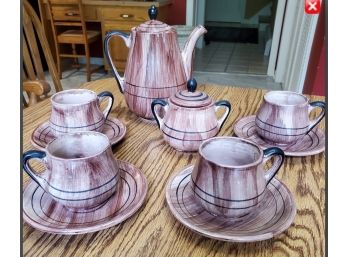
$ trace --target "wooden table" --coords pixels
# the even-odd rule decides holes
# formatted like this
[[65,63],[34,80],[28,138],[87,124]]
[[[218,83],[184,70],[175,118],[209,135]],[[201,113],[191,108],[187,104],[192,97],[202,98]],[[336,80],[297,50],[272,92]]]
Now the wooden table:
[[[218,241],[206,238],[191,231],[176,221],[170,212],[165,201],[165,186],[170,176],[182,168],[195,162],[197,154],[193,154],[178,152],[165,143],[159,130],[155,124],[147,123],[142,120],[129,111],[123,96],[118,90],[114,79],[105,79],[88,83],[83,86],[98,93],[105,90],[111,91],[115,95],[116,103],[111,114],[121,120],[127,127],[127,133],[124,139],[114,149],[114,154],[116,158],[132,163],[141,169],[146,175],[149,186],[148,194],[144,206],[133,216],[120,225],[98,232],[86,235],[70,236],[50,235],[36,230],[25,224],[23,228],[24,244],[24,256],[33,256],[160,256],[172,257],[193,256],[248,256],[252,257],[261,256],[324,256],[325,244],[325,154],[323,153],[314,156],[298,158],[287,157],[284,165],[278,173],[277,177],[286,184],[294,195],[297,207],[297,215],[293,224],[286,232],[270,240],[254,243],[235,244]],[[215,85],[201,85],[198,90],[203,90],[215,100],[225,99],[231,101],[234,110],[218,135],[233,136],[233,126],[236,119],[255,113],[260,104],[265,90],[221,86]],[[47,100],[24,110],[23,135],[24,151],[31,149],[30,138],[32,131],[41,123],[47,120],[50,114],[50,101]],[[24,178],[24,184],[30,180],[25,173]],[[323,97],[314,97],[310,100],[323,100]],[[319,126],[324,127],[324,121]]]

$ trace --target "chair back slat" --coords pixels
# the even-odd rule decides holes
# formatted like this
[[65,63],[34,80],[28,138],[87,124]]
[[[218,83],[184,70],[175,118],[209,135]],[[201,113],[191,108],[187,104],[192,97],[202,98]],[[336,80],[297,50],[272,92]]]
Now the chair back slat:
[[[27,0],[23,0],[23,17],[22,21],[23,31],[23,69],[24,84],[28,81],[38,82],[45,84],[45,91],[43,95],[47,95],[49,91],[49,84],[45,80],[45,76],[43,68],[39,49],[41,49],[47,64],[49,72],[55,87],[56,93],[63,90],[58,74],[52,54],[50,51],[49,45],[41,23],[35,11]],[[27,92],[29,97],[23,97],[24,100],[28,99],[29,104],[37,102],[38,96],[33,93]],[[23,101],[24,107],[27,103]]]
[[26,77],[30,79],[31,80],[35,80],[36,78],[35,70],[34,69],[31,58],[27,43],[27,41],[25,37],[23,37],[23,59],[25,71]]
[[[23,40],[23,54],[28,56],[26,58],[24,55],[24,65],[26,68],[26,72],[29,79],[32,80],[32,76],[29,63],[28,54],[32,58],[34,65],[30,66],[34,66],[36,71],[35,76],[37,80],[45,80],[44,73],[42,67],[39,53],[38,49],[38,45],[40,45],[46,60],[49,72],[52,78],[56,93],[63,90],[58,74],[57,70],[46,36],[39,18],[34,10],[29,3],[28,0],[23,0],[23,28],[26,40],[28,44],[24,44],[25,40]],[[36,37],[34,32],[34,31],[36,32]],[[27,51],[27,54],[24,52]],[[26,63],[27,58],[27,65]]]
[[23,75],[23,81],[29,80],[28,79],[28,77],[25,69],[21,70],[23,71],[22,77]]
[[23,18],[23,27],[27,41],[28,46],[30,50],[31,58],[34,68],[35,66],[36,75],[38,79],[43,80],[45,79],[44,74],[44,73],[41,61],[39,49],[37,44],[36,35],[34,30],[33,25],[28,14],[24,11]]

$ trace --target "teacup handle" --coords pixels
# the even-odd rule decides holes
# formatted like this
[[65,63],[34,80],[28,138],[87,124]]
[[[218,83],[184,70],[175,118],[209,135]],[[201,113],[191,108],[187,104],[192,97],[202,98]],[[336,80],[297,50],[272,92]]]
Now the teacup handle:
[[321,108],[321,111],[318,117],[312,121],[310,123],[309,128],[307,132],[308,133],[322,120],[325,115],[326,109],[326,103],[321,101],[317,101],[309,103],[309,110],[308,108],[309,114],[310,114],[312,110],[318,107]]
[[161,128],[163,124],[163,120],[158,114],[155,109],[156,104],[157,105],[162,105],[160,106],[164,107],[165,112],[167,112],[168,108],[168,104],[165,100],[161,99],[155,99],[151,104],[151,108],[153,115],[154,116],[158,126],[161,130]]
[[263,163],[265,164],[268,160],[274,156],[276,159],[274,163],[271,168],[266,171],[265,177],[266,181],[266,185],[268,185],[275,175],[276,175],[283,163],[285,156],[284,151],[277,147],[271,147],[269,148],[264,150],[263,153]]
[[99,105],[100,103],[103,99],[103,98],[108,97],[110,98],[107,106],[103,112],[103,114],[106,120],[112,108],[114,101],[114,97],[111,92],[107,91],[104,91],[98,94]]
[[45,161],[46,153],[42,151],[38,150],[32,150],[25,152],[23,155],[23,168],[26,173],[41,187],[42,187],[42,180],[43,180],[40,175],[30,167],[29,162],[30,159],[37,159],[42,162],[45,163]]
[[222,116],[218,121],[218,124],[219,130],[221,129],[227,118],[232,109],[230,102],[229,102],[225,100],[221,100],[215,103],[215,111],[216,113],[218,109],[222,107],[224,107],[226,108],[225,112]]

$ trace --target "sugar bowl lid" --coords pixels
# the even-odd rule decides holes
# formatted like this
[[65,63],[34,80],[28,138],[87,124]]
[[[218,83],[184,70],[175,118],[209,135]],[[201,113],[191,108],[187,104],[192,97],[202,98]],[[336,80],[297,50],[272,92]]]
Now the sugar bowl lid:
[[212,103],[212,99],[205,93],[200,91],[196,91],[197,85],[196,79],[192,78],[194,79],[190,79],[187,83],[187,90],[183,90],[178,92],[174,95],[170,97],[171,102],[176,105],[183,107],[193,108],[204,107],[209,105]]
[[148,13],[150,20],[146,22],[141,24],[137,27],[135,29],[136,32],[145,33],[159,33],[174,32],[175,30],[174,28],[160,21],[156,20],[158,13],[158,12],[157,8],[153,5],[148,9]]

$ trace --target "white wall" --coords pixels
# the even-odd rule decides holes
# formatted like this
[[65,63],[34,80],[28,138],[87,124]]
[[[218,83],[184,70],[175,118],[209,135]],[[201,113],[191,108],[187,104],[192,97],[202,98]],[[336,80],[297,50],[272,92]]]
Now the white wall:
[[242,9],[241,4],[246,0],[206,0],[206,5],[205,20],[208,21],[230,22],[240,22],[244,13],[244,11],[242,14]]
[[246,4],[246,0],[206,0],[205,13],[205,21],[229,22],[235,22],[245,24],[249,24],[258,25],[258,16],[261,15],[268,16],[266,15],[271,15],[271,3],[267,5],[262,9],[255,15],[249,19],[244,19],[245,8]]
[[[196,14],[197,12],[196,19],[196,24],[194,25],[204,25],[205,17],[205,10],[206,0],[198,0],[200,4],[196,5]],[[202,49],[204,46],[204,42],[203,40],[204,36],[201,36],[198,40],[196,44],[196,46],[200,49]]]

